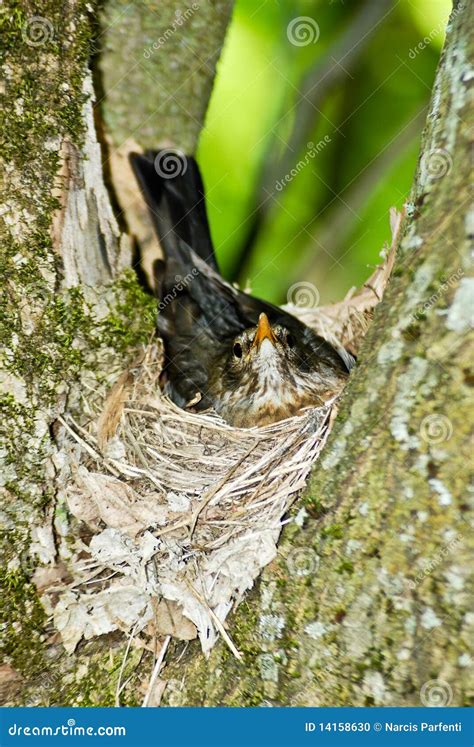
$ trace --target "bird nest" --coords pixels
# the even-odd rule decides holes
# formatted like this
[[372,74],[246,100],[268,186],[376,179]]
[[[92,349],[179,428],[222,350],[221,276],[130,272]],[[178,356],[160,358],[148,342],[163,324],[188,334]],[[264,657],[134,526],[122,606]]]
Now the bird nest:
[[[201,413],[180,409],[161,392],[159,382],[163,358],[159,339],[148,346],[118,380],[104,400],[92,404],[93,417],[80,424],[66,414],[59,421],[57,470],[68,469],[59,491],[56,518],[63,508],[77,520],[78,531],[63,540],[62,554],[69,574],[44,590],[43,600],[49,608],[66,649],[72,653],[79,641],[117,630],[128,632],[137,644],[154,649],[156,636],[171,636],[186,640],[198,637],[206,655],[220,634],[235,654],[239,655],[224,624],[227,615],[253,585],[262,568],[276,556],[278,539],[288,512],[302,488],[327,439],[337,405],[335,399],[318,408],[307,408],[303,414],[268,426],[240,429],[228,425],[213,411]],[[383,266],[378,268],[364,288],[335,306],[315,309],[287,308],[328,339],[339,341],[355,353],[369,324],[374,306],[380,300],[393,260],[393,251]]]

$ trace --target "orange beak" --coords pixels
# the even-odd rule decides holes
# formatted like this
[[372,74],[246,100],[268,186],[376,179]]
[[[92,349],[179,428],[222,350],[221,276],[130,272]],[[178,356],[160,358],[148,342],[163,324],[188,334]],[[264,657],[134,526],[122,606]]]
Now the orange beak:
[[264,313],[260,313],[259,319],[255,336],[252,343],[252,347],[257,347],[257,350],[259,350],[261,344],[264,339],[268,339],[274,346],[277,340],[275,336],[270,325],[267,315]]

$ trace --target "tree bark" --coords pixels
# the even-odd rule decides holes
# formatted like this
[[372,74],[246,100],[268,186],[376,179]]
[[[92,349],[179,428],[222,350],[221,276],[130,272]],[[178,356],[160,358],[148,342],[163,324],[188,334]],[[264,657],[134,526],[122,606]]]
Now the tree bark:
[[105,6],[102,22],[102,51],[99,62],[102,75],[104,116],[107,130],[112,136],[116,146],[133,137],[145,149],[165,145],[177,147],[190,154],[195,152],[199,135],[202,128],[225,32],[233,5],[232,0],[201,0],[184,4],[178,0],[150,0],[130,3],[125,0],[109,0]]
[[469,425],[467,416],[472,378],[467,336],[472,329],[473,281],[467,277],[473,230],[472,205],[469,200],[472,99],[470,95],[474,54],[472,3],[459,3],[453,11],[432,97],[417,170],[393,276],[361,351],[358,365],[345,391],[335,427],[302,501],[308,516],[301,528],[301,518],[284,532],[278,559],[265,570],[259,584],[229,623],[233,640],[245,657],[239,663],[221,643],[206,662],[194,649],[177,666],[170,664],[165,676],[172,681],[163,698],[169,705],[276,705],[325,706],[465,704],[472,694],[472,661],[468,653],[474,619],[469,609],[468,546]]
[[[0,668],[0,702],[37,705],[114,704],[117,677],[125,647],[121,639],[100,641],[67,657],[37,597],[49,570],[33,575],[36,565],[56,562],[56,536],[67,531],[67,512],[56,496],[55,475],[61,469],[54,440],[57,417],[65,410],[85,414],[88,398],[103,395],[136,349],[151,338],[155,324],[156,302],[142,290],[131,267],[131,241],[117,220],[104,180],[101,147],[95,130],[101,119],[94,100],[90,62],[101,41],[109,48],[103,55],[105,88],[109,97],[110,133],[119,139],[121,126],[143,131],[142,145],[156,145],[167,131],[178,148],[194,147],[203,119],[232,3],[228,0],[198,3],[182,25],[175,14],[178,3],[167,3],[159,14],[155,3],[127,4],[113,1],[106,5],[104,25],[98,26],[99,4],[81,0],[26,2],[8,2],[2,10],[4,135],[0,154],[4,178],[0,228],[2,235],[1,266],[5,286],[0,320],[3,348],[0,375],[0,411],[2,599],[3,624],[1,646],[5,662]],[[123,38],[131,38],[130,28],[145,30],[149,42],[167,35],[168,54],[156,54],[158,83],[173,86],[174,104],[181,110],[164,115],[164,101],[145,74],[134,78],[131,59],[123,56]],[[183,45],[184,33],[193,52],[194,74],[185,66],[176,67],[176,46]],[[119,70],[118,59],[123,61],[121,82],[110,82],[111,69]],[[114,92],[119,91],[125,108],[115,105]],[[139,32],[132,36],[135,44],[145,45]],[[198,68],[194,60],[199,56],[208,63]],[[124,87],[128,69],[133,81]],[[128,661],[136,666],[138,653]],[[49,528],[54,518],[54,534]]]

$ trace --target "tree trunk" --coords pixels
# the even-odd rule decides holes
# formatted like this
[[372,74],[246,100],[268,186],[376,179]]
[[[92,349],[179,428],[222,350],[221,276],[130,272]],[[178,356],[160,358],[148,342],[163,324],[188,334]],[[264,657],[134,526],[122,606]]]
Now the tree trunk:
[[172,680],[163,698],[170,704],[247,706],[260,704],[314,706],[357,705],[463,705],[468,699],[473,666],[468,652],[474,618],[468,607],[469,527],[467,522],[469,445],[468,398],[473,381],[466,335],[472,327],[473,283],[467,276],[474,223],[469,197],[472,102],[469,98],[474,58],[472,3],[459,3],[452,15],[434,89],[402,239],[392,278],[361,351],[357,369],[346,388],[336,425],[303,499],[307,515],[303,528],[294,523],[285,531],[278,559],[265,570],[258,586],[229,622],[233,640],[245,657],[238,663],[223,643],[215,648],[207,662],[195,649],[176,666],[169,666],[165,675]]
[[[101,146],[97,140],[92,79],[88,63],[101,42],[105,46],[103,84],[108,96],[109,132],[119,145],[123,127],[135,132],[142,145],[150,146],[172,136],[175,147],[193,151],[202,124],[231,7],[231,0],[198,3],[180,24],[175,3],[128,4],[113,0],[107,5],[102,25],[98,24],[100,4],[79,0],[8,3],[1,11],[5,82],[3,109],[6,122],[1,150],[4,195],[0,218],[2,237],[1,268],[5,284],[0,335],[4,347],[0,377],[2,529],[2,649],[6,661],[0,668],[0,702],[43,705],[114,704],[116,681],[125,648],[121,639],[91,644],[75,656],[66,656],[38,600],[36,589],[48,574],[31,579],[35,565],[55,560],[57,535],[67,530],[64,506],[56,500],[55,475],[60,470],[54,438],[57,418],[63,411],[84,412],[88,398],[103,395],[138,346],[149,340],[154,328],[157,303],[143,292],[131,267],[131,241],[118,224],[103,177]],[[155,56],[156,83],[173,87],[175,109],[164,116],[164,100],[144,70],[138,77],[130,58],[123,55],[123,38],[132,39],[142,55],[146,43],[139,33],[131,35],[130,26],[143,29]],[[184,35],[192,54],[185,55],[188,66],[176,67],[176,46],[182,47]],[[169,53],[157,54],[152,43],[164,37]],[[111,70],[121,73],[121,80],[111,82]],[[115,104],[114,92],[119,91],[123,108]],[[49,529],[53,511],[55,536]],[[198,66],[197,58],[208,61]]]

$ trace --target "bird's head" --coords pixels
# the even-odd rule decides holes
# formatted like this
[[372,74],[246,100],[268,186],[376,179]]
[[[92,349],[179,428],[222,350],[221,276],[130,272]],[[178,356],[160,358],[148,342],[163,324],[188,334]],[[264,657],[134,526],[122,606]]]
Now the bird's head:
[[287,373],[292,361],[296,364],[298,353],[295,349],[295,341],[289,330],[280,325],[271,326],[266,314],[261,312],[257,327],[248,329],[234,339],[232,347],[232,353],[228,358],[228,374],[235,376],[236,380],[252,375],[258,380],[268,380]]
[[321,404],[337,387],[339,378],[331,366],[325,365],[308,340],[280,324],[271,325],[266,313],[261,313],[256,327],[246,329],[233,340],[231,350],[227,351],[215,377],[211,377],[211,386],[218,381],[218,392],[214,390],[216,407],[222,416],[234,425],[246,427],[270,423],[298,413],[304,406]]

